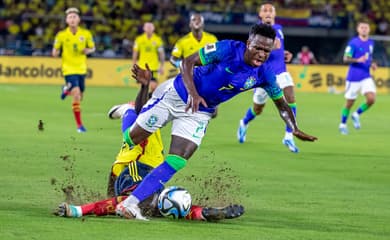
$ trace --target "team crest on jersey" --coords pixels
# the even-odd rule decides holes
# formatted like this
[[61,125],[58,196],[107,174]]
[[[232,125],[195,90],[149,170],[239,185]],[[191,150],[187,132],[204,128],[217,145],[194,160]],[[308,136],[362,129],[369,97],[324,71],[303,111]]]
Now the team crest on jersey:
[[256,81],[255,77],[251,76],[245,81],[245,82],[243,87],[245,91],[246,90],[249,89],[253,87],[255,85]]
[[158,119],[159,118],[155,115],[151,115],[147,121],[146,124],[148,127],[152,127],[157,123]]
[[80,36],[79,39],[82,43],[85,39],[84,36]]

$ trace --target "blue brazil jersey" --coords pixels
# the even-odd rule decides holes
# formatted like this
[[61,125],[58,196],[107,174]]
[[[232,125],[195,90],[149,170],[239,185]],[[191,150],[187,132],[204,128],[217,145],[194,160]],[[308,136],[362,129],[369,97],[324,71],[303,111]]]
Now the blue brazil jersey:
[[272,25],[272,26],[276,33],[276,39],[277,37],[280,41],[280,48],[272,50],[268,60],[267,61],[272,67],[276,75],[280,74],[281,73],[286,72],[286,65],[284,59],[284,36],[282,30],[282,26],[278,24],[277,24]]
[[359,37],[355,37],[349,41],[348,45],[345,50],[344,56],[347,56],[353,58],[358,58],[365,55],[369,58],[363,63],[350,63],[348,72],[346,80],[354,82],[360,81],[366,78],[370,78],[370,67],[372,62],[372,58],[374,46],[373,40],[369,39],[366,41],[362,41]]
[[[244,62],[244,53],[247,46],[243,43],[238,41],[228,40],[224,40],[216,43],[210,44],[199,50],[200,58],[203,66],[194,68],[193,77],[196,89],[201,97],[203,97],[208,105],[208,109],[201,105],[199,107],[199,111],[214,112],[216,106],[221,103],[228,100],[241,92],[257,87],[261,87],[267,92],[271,99],[277,99],[282,97],[283,93],[277,84],[274,72],[267,61],[259,67],[255,67],[248,65]],[[174,81],[174,87],[183,101],[187,103],[188,93],[184,84],[181,74],[179,74]]]

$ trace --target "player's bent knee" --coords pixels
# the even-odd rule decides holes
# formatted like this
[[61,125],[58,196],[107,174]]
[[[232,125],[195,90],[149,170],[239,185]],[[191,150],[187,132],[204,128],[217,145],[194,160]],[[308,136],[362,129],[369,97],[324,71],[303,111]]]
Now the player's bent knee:
[[171,154],[167,156],[165,160],[171,167],[177,171],[178,171],[185,167],[187,160],[180,156],[176,155],[171,155]]

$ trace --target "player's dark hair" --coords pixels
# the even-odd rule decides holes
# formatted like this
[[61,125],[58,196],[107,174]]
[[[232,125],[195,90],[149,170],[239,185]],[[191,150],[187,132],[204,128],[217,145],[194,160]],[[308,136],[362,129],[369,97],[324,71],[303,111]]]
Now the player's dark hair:
[[260,35],[267,38],[275,39],[276,34],[274,30],[271,25],[265,24],[256,24],[252,26],[249,35],[249,40],[250,40],[256,35]]
[[262,6],[268,4],[273,6],[274,8],[275,6],[273,2],[273,1],[264,1],[260,4],[259,8],[260,10]]

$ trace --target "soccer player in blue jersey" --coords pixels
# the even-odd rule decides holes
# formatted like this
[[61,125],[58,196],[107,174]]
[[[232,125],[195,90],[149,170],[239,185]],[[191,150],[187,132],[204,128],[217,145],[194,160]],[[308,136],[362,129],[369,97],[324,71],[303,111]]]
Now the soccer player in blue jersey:
[[[124,201],[117,205],[116,210],[117,214],[124,217],[146,220],[140,211],[138,204],[150,196],[171,179],[176,172],[185,167],[187,161],[197,149],[201,142],[214,109],[221,103],[226,101],[240,93],[256,87],[262,87],[274,102],[278,109],[281,117],[293,130],[293,134],[300,139],[306,141],[316,141],[316,137],[308,135],[298,129],[293,113],[284,99],[283,93],[277,84],[271,67],[266,61],[274,45],[275,33],[271,26],[261,24],[252,26],[247,43],[230,40],[226,40],[207,45],[203,48],[183,60],[181,73],[177,75],[171,86],[165,90],[164,94],[158,98],[153,97],[146,103],[132,128],[124,133],[124,139],[131,146],[138,144],[158,129],[172,121],[171,140],[169,152],[163,163],[146,176],[137,189]],[[136,65],[135,78],[142,77],[147,73]]]
[[375,83],[370,74],[370,68],[376,71],[377,65],[372,59],[374,47],[374,42],[369,38],[370,28],[369,23],[364,21],[359,21],[357,27],[358,36],[355,37],[350,40],[344,54],[343,61],[350,64],[346,79],[346,87],[345,94],[346,102],[344,107],[342,110],[341,121],[339,128],[340,133],[346,135],[348,134],[347,121],[351,109],[357,97],[359,92],[365,96],[366,101],[360,105],[356,111],[352,113],[351,118],[355,129],[360,129],[360,115],[367,110],[374,104],[376,97],[376,88]]
[[[272,3],[265,3],[260,6],[259,15],[261,22],[272,26],[276,33],[276,38],[274,47],[267,61],[272,67],[276,75],[276,80],[280,88],[283,89],[284,95],[288,104],[295,115],[296,113],[296,106],[294,90],[294,83],[291,76],[287,71],[285,61],[289,62],[293,55],[289,52],[284,50],[284,37],[281,25],[275,23],[276,10]],[[237,138],[240,143],[244,143],[245,141],[249,122],[253,120],[256,116],[261,114],[268,98],[266,91],[261,88],[255,88],[253,98],[253,106],[248,109],[244,117],[239,122],[239,127],[237,131]],[[292,129],[287,124],[286,126],[285,135],[282,141],[283,144],[288,147],[290,151],[296,153],[299,151],[293,139]]]

